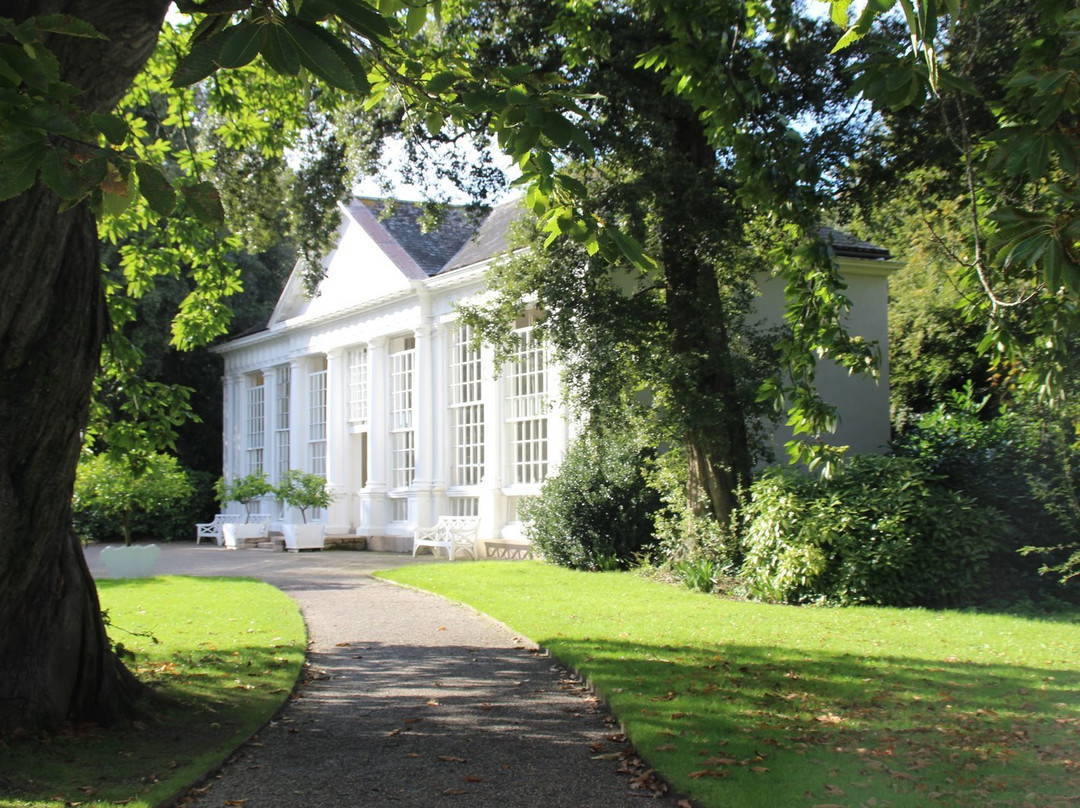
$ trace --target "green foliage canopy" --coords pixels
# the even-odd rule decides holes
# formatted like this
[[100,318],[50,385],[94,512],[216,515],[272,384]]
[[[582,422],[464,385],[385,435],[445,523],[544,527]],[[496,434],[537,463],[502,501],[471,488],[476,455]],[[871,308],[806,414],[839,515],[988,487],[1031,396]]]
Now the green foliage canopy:
[[79,463],[74,496],[75,509],[96,510],[102,515],[122,520],[125,544],[130,545],[132,540],[131,518],[136,511],[151,513],[165,510],[175,502],[191,496],[193,489],[187,474],[180,466],[175,457],[157,453],[143,456],[129,455],[119,459],[108,453],[85,456]]

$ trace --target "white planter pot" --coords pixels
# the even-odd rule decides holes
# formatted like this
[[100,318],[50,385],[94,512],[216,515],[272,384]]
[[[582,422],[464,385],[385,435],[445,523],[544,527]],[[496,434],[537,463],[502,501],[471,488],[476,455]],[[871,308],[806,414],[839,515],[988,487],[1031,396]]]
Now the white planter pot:
[[226,549],[238,549],[242,547],[245,540],[255,538],[265,538],[267,534],[267,525],[260,523],[227,523],[222,526],[222,532]]
[[324,548],[325,532],[325,525],[321,523],[303,523],[299,524],[285,524],[281,527],[284,535],[286,550],[295,551],[309,549],[320,549]]
[[120,546],[116,547],[108,546],[102,549],[100,557],[110,576],[114,578],[134,578],[150,576],[160,554],[160,549],[156,544],[146,545]]

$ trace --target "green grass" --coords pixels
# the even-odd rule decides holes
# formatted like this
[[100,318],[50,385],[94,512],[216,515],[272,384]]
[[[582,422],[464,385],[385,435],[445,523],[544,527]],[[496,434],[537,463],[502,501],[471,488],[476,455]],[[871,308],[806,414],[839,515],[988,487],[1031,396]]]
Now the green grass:
[[68,727],[56,735],[11,741],[0,749],[0,806],[113,805],[121,803],[142,808],[158,804],[215,766],[270,717],[287,698],[299,674],[306,650],[306,631],[296,604],[278,589],[254,580],[161,577],[146,579],[98,581],[102,608],[108,612],[111,638],[134,653],[127,666],[164,698],[145,702],[146,716],[128,726],[111,729],[89,726]]
[[874,608],[835,609],[779,606],[726,600],[650,581],[628,573],[579,573],[534,562],[410,566],[380,575],[464,602],[508,624],[587,676],[609,702],[639,752],[679,790],[708,806],[923,806],[928,804],[1045,806],[1074,801],[1080,793],[1080,615],[1042,620],[997,615]]

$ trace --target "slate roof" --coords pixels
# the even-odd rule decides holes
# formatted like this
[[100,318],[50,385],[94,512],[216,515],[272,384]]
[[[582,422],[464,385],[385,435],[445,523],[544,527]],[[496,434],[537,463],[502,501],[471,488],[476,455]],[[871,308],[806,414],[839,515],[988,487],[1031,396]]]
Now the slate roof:
[[515,198],[494,208],[473,235],[448,262],[443,271],[447,271],[467,266],[492,258],[508,251],[510,247],[508,239],[513,223],[526,213],[521,198]]
[[837,256],[867,259],[889,259],[891,255],[888,249],[863,241],[833,228],[825,227],[817,231],[825,241],[832,244],[834,251]]
[[386,231],[426,275],[430,276],[438,273],[462,247],[477,229],[477,221],[475,216],[462,207],[448,207],[436,228],[428,229],[424,217],[424,207],[418,203],[372,199],[357,199],[349,207],[351,212],[358,205],[366,206]]
[[[420,203],[367,198],[355,200],[349,207],[355,219],[358,205],[366,208],[402,252],[402,258],[418,267],[425,276],[430,276],[476,264],[507,252],[510,248],[509,237],[514,221],[526,214],[522,199],[516,198],[498,205],[478,225],[476,216],[462,207],[448,207],[436,229],[427,229],[423,220],[424,210]],[[887,249],[858,239],[833,228],[823,227],[818,233],[829,242],[838,256],[865,259],[887,259],[891,256]]]

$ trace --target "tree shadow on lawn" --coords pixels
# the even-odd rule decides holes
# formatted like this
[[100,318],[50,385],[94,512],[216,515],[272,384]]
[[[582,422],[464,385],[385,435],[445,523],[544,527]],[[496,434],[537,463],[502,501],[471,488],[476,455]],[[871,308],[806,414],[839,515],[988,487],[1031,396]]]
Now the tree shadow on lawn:
[[[73,805],[135,799],[137,804],[156,804],[218,763],[270,717],[288,697],[304,659],[304,644],[268,643],[247,633],[246,627],[226,624],[210,634],[197,616],[164,621],[159,615],[141,612],[110,619],[109,636],[129,649],[122,655],[124,663],[146,687],[138,702],[139,714],[132,720],[107,728],[94,725],[65,726],[52,733],[12,739],[0,747],[0,806],[15,798],[51,801],[57,794]],[[116,586],[135,591],[162,583],[150,578],[99,581],[101,588]],[[152,635],[168,632],[170,655],[164,654]]]
[[[270,669],[289,666],[282,656],[282,647],[246,647],[242,656],[210,649],[206,643],[194,643],[168,660],[149,660],[142,653],[124,662],[149,689],[141,698],[139,718],[107,729],[94,725],[64,726],[58,732],[9,740],[0,751],[0,805],[13,798],[48,800],[61,794],[68,803],[92,804],[91,799],[110,801],[137,798],[156,805],[174,789],[191,783],[209,767],[220,761],[270,717],[291,691],[291,678],[286,686],[280,675],[269,677]],[[172,778],[176,780],[160,794],[155,787]]]
[[978,664],[957,659],[934,660],[894,655],[861,656],[795,648],[730,645],[682,647],[558,639],[547,642],[553,654],[581,668],[611,704],[643,754],[680,788],[699,796],[713,792],[724,795],[714,805],[804,804],[836,802],[838,796],[900,800],[889,804],[923,804],[931,798],[955,804],[1023,803],[1032,794],[1035,806],[1080,794],[1080,671],[1063,669],[1060,660],[1045,669],[1006,664]]

